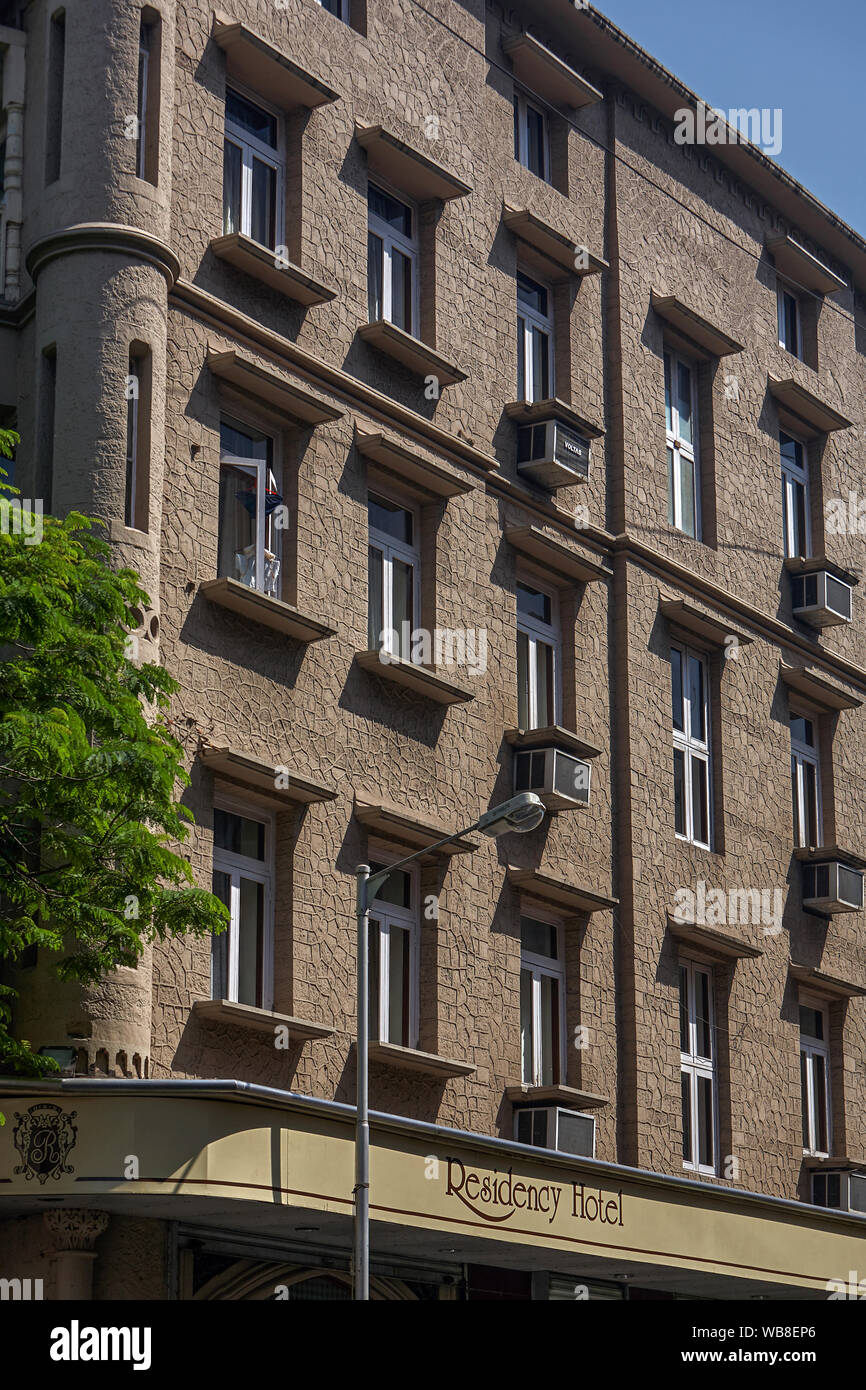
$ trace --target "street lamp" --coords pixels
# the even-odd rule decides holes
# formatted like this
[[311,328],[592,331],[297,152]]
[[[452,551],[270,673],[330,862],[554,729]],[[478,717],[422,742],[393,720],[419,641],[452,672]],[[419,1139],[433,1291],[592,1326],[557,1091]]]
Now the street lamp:
[[369,1034],[369,907],[381,888],[392,873],[419,858],[476,830],[494,838],[507,832],[526,833],[536,828],[544,818],[545,808],[539,797],[530,792],[524,792],[489,810],[466,829],[446,837],[394,863],[372,875],[369,864],[358,865],[356,871],[357,957],[357,1106],[355,1151],[354,1268],[354,1301],[369,1301],[369,1192],[370,1160],[368,1102]]

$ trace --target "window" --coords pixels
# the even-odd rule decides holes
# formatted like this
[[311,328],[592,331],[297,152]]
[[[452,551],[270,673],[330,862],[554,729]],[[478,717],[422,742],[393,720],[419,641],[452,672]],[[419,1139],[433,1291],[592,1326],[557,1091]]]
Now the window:
[[683,647],[671,648],[675,824],[676,835],[704,848],[710,848],[710,771],[708,678],[706,658]]
[[272,1008],[273,903],[272,824],[269,819],[250,816],[237,808],[227,805],[214,810],[213,892],[230,910],[230,924],[226,932],[213,938],[211,996],[265,1009]]
[[371,323],[383,319],[416,336],[419,317],[418,247],[415,210],[373,183],[368,188],[368,310]]
[[560,642],[558,608],[555,595],[521,582],[517,582],[517,599],[518,726],[522,729],[544,728],[559,723]]
[[138,359],[131,356],[128,363],[127,392],[126,468],[125,525],[132,528],[136,527],[137,458],[138,450],[140,398],[140,375]]
[[565,1071],[564,1029],[565,979],[561,926],[554,922],[521,916],[520,1026],[521,1030],[521,1079],[524,1084],[534,1086],[561,1084]]
[[230,87],[226,93],[223,202],[225,234],[240,233],[271,249],[282,241],[282,197],[284,170],[280,147],[280,123],[276,115],[256,104]]
[[815,1156],[828,1156],[830,1151],[830,1105],[828,1015],[824,1008],[801,1002],[799,1009],[800,1039],[800,1057],[803,1147],[804,1153]]
[[550,181],[550,157],[548,128],[546,114],[521,93],[514,93],[514,154],[519,163],[542,179]]
[[782,491],[784,554],[786,558],[808,557],[811,553],[808,476],[805,444],[780,430],[779,436]]
[[418,521],[416,512],[372,492],[368,498],[369,547],[368,552],[368,644],[370,650],[378,649],[408,661],[412,658],[411,633],[419,625],[420,609]]
[[683,1166],[694,1171],[711,1174],[716,1172],[716,1086],[712,976],[709,966],[682,960],[679,965],[679,1005],[680,1027]]
[[347,24],[349,23],[349,7],[348,0],[317,0],[321,7]]
[[816,732],[813,720],[798,714],[790,714],[794,842],[796,847],[817,847],[823,843],[821,809],[819,756],[816,744]]
[[553,396],[553,323],[550,291],[518,270],[517,277],[517,345],[518,367],[518,398],[527,401],[546,400]]
[[225,419],[220,423],[220,465],[218,575],[232,578],[252,588],[277,597],[280,566],[278,546],[279,534],[274,515],[283,500],[277,489],[272,466],[273,442],[268,436],[244,424]]
[[699,540],[699,485],[696,457],[696,406],[695,373],[692,365],[666,349],[664,356],[665,410],[668,478],[668,524]]
[[798,297],[784,283],[779,283],[777,290],[778,333],[779,345],[799,359],[803,359],[803,347],[800,305]]
[[[370,908],[369,1030],[372,1038],[406,1047],[417,1047],[418,1029],[419,920],[417,870],[395,870],[381,887]],[[388,866],[381,861],[374,863],[371,859],[371,875]]]
[[140,26],[138,62],[137,109],[136,134],[137,138],[136,155],[136,174],[140,179],[145,179],[147,106],[147,90],[148,86],[151,32],[151,26],[143,22]]
[[61,169],[63,105],[64,97],[66,22],[65,12],[60,10],[51,17],[48,39],[48,63],[46,91],[45,185],[49,185],[60,177]]

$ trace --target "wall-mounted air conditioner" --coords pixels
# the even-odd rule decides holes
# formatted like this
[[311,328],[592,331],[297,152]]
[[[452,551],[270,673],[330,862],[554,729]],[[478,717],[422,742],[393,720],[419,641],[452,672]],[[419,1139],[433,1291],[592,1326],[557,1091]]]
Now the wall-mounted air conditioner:
[[518,427],[517,452],[518,473],[545,488],[554,489],[588,480],[590,463],[590,441],[559,420],[552,419],[547,421]]
[[521,1108],[515,1110],[515,1139],[521,1143],[559,1151],[581,1157],[595,1158],[595,1117],[555,1106],[545,1107]]
[[850,622],[852,615],[852,586],[835,576],[827,570],[817,570],[810,574],[791,574],[792,611],[796,617],[818,628]]
[[813,1172],[811,1179],[813,1204],[832,1209],[850,1211],[866,1214],[866,1172],[858,1171],[827,1169]]
[[531,791],[538,795],[548,810],[559,810],[589,804],[591,767],[589,762],[551,746],[514,752],[514,792]]
[[818,863],[807,862],[803,864],[803,906],[810,910],[828,914],[862,909],[864,900],[864,872],[840,861],[832,860]]

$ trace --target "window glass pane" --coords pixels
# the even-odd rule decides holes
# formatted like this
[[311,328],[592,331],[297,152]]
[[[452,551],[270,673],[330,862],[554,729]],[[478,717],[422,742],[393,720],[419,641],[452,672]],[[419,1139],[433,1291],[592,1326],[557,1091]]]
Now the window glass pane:
[[794,837],[795,846],[802,846],[804,842],[803,832],[804,828],[801,822],[800,803],[800,763],[798,758],[792,756],[791,762],[792,784],[792,794]]
[[384,627],[384,563],[382,551],[371,545],[368,551],[368,646],[370,650],[378,650],[382,641],[382,635]]
[[527,104],[527,165],[532,172],[543,178],[545,174],[545,125],[542,113]]
[[815,1054],[812,1058],[814,1091],[815,1097],[816,1148],[823,1153],[828,1151],[827,1078],[826,1070],[827,1066],[826,1058]]
[[254,158],[252,162],[252,198],[250,218],[250,234],[253,240],[272,249],[275,245],[276,175],[274,168],[260,160]]
[[690,1053],[688,995],[688,971],[685,966],[679,965],[679,1008],[680,1030],[680,1048],[682,1053]]
[[782,461],[800,470],[803,466],[803,445],[784,432],[780,432],[779,436],[780,450]]
[[542,975],[540,981],[540,999],[541,1017],[539,1022],[541,1039],[541,1085],[558,1084],[558,993],[556,980],[548,975]]
[[517,610],[518,614],[534,618],[550,626],[551,618],[551,599],[549,595],[518,582],[516,589],[517,597]]
[[683,1161],[692,1162],[691,1106],[691,1078],[688,1073],[682,1072],[681,1077],[682,1142]]
[[792,485],[794,516],[794,555],[799,556],[806,556],[808,552],[807,537],[806,492],[804,484],[795,480]]
[[[227,928],[222,934],[212,937],[211,970],[211,997],[215,999],[223,999],[228,997],[228,940],[230,928]],[[231,879],[229,874],[215,869],[213,874],[212,892],[227,908],[231,909]]]
[[414,575],[412,566],[395,558],[392,562],[392,610],[393,626],[398,636],[398,653],[404,660],[409,660],[411,655],[411,635],[413,628],[413,587]]
[[392,924],[389,928],[389,994],[388,1041],[403,1046],[410,1046],[409,1027],[409,932]]
[[696,1055],[710,1060],[713,1056],[711,1028],[710,980],[708,974],[703,971],[695,971],[696,1042]]
[[693,837],[696,842],[702,844],[709,844],[709,817],[707,764],[702,758],[691,755],[692,786]]
[[712,1081],[709,1077],[697,1076],[698,1104],[698,1161],[701,1166],[714,1167],[713,1121],[713,1092]]
[[274,148],[277,146],[277,118],[229,88],[226,92],[226,120],[247,134]]
[[214,847],[260,861],[265,861],[265,826],[262,822],[215,807],[213,823],[214,827]]
[[672,713],[673,725],[676,730],[684,731],[682,671],[683,655],[679,649],[673,648],[671,652],[672,687]]
[[125,525],[135,527],[136,460],[137,448],[139,397],[139,366],[136,359],[130,358],[128,362],[128,374],[131,382],[129,398],[127,404],[126,461]]
[[686,831],[685,798],[685,756],[683,751],[679,749],[674,749],[674,790],[675,812],[675,829],[678,834],[684,835]]
[[804,1150],[811,1148],[808,1090],[808,1061],[806,1053],[801,1051],[800,1058],[801,1093],[802,1125],[802,1141]]
[[518,304],[532,310],[543,317],[547,316],[548,293],[546,288],[519,271],[516,276],[517,284],[517,298]]
[[514,158],[519,161],[520,157],[520,120],[519,101],[516,94],[513,99],[513,123],[514,145]]
[[550,344],[549,335],[538,328],[534,326],[531,331],[532,355],[532,392],[531,399],[535,401],[548,399],[550,394],[549,377],[549,348]]
[[692,417],[691,372],[689,368],[682,363],[677,363],[677,408],[679,413],[678,426],[678,433],[681,440],[688,444],[693,444],[692,431]]
[[243,459],[270,461],[271,442],[269,437],[253,430],[244,429],[226,420],[220,420],[220,444],[221,458],[231,460],[238,458]]
[[529,729],[529,639],[524,632],[518,631],[517,637],[518,651],[518,727],[522,729]]
[[412,261],[399,250],[392,249],[391,256],[391,322],[410,334],[413,330],[412,301]]
[[241,209],[241,149],[230,141],[225,141],[224,148],[223,199],[223,230],[226,236],[240,231]]
[[368,186],[368,206],[370,214],[386,224],[395,231],[409,239],[413,237],[412,220],[412,208],[373,184]]
[[674,466],[674,451],[668,446],[667,451],[668,479],[668,521],[670,525],[675,525],[675,489]]
[[680,483],[681,521],[680,529],[686,534],[692,537],[696,537],[695,477],[695,468],[694,461],[681,453],[679,458],[681,485]]
[[553,704],[553,650],[550,645],[537,640],[534,645],[535,657],[536,703],[536,714],[535,727],[549,727],[555,723]]
[[824,1041],[824,1016],[821,1010],[801,1005],[799,1009],[799,1019],[801,1035]]
[[690,719],[690,731],[693,738],[704,741],[706,736],[705,713],[704,663],[694,656],[688,657]]
[[521,917],[521,949],[528,954],[551,959],[557,959],[557,931],[555,925],[527,917]]
[[262,979],[264,900],[264,888],[263,884],[241,877],[238,929],[238,983],[237,1002],[261,1007],[262,1002]]
[[810,762],[803,762],[804,784],[804,802],[805,802],[807,845],[816,846],[821,843],[818,812],[817,773],[815,765]]
[[380,944],[380,922],[371,918],[369,922],[369,942],[368,1013],[368,1036],[373,1039],[379,1039],[380,1022],[379,1018],[381,957]]
[[413,545],[413,515],[410,511],[380,496],[370,493],[368,497],[368,521],[370,528],[395,539],[409,546]]
[[238,580],[252,587],[256,585],[257,503],[257,475],[255,470],[223,465],[220,470],[218,560],[218,574]]
[[[404,870],[397,869],[392,872],[376,894],[376,901],[390,903],[407,909],[411,909],[412,901],[411,895],[412,885],[411,874]],[[388,866],[371,862],[371,875],[379,872]]]
[[527,970],[521,970],[520,981],[520,1018],[521,1040],[521,1071],[523,1083],[533,1084],[533,1045],[532,1022],[532,973]]
[[814,747],[814,726],[811,720],[797,714],[791,714],[790,723],[792,739],[807,746]]
[[368,313],[370,322],[374,322],[382,319],[384,314],[383,299],[383,274],[384,252],[382,239],[372,232],[368,232]]
[[517,323],[518,380],[518,399],[525,400],[527,396],[526,363],[526,323],[523,317],[518,314]]

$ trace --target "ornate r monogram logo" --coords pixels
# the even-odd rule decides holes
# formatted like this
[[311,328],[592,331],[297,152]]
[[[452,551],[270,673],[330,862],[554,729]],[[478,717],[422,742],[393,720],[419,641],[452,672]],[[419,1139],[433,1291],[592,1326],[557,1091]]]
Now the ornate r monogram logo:
[[13,1141],[23,1161],[13,1169],[15,1175],[24,1174],[27,1180],[36,1177],[42,1186],[49,1177],[56,1179],[75,1170],[64,1162],[77,1139],[77,1128],[70,1122],[78,1115],[74,1110],[68,1114],[57,1105],[49,1103],[40,1103],[30,1107],[26,1113],[15,1112],[16,1125],[13,1131]]

